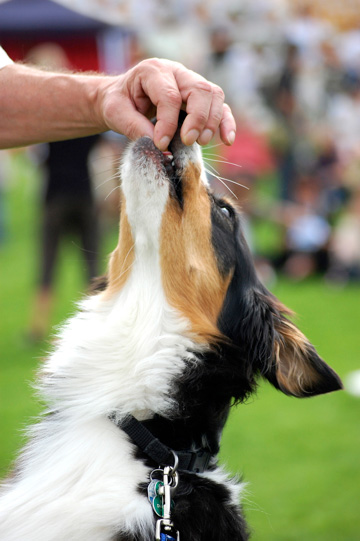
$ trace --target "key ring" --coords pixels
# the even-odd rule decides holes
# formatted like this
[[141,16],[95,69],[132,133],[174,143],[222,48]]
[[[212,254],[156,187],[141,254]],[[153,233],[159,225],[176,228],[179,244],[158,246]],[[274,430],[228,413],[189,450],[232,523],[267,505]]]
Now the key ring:
[[179,459],[177,454],[172,450],[170,451],[172,452],[174,459],[174,466],[172,468],[172,472],[175,473],[176,473],[179,463]]

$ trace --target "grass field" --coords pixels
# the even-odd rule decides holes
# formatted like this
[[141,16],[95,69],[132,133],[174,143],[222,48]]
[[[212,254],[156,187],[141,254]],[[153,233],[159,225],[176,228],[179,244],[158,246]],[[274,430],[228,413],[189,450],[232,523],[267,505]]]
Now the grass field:
[[[253,531],[253,541],[360,541],[360,400],[342,392],[306,400],[299,400],[286,397],[266,384],[262,384],[256,397],[233,411],[224,434],[221,458],[231,472],[242,475],[247,483],[244,502],[247,517]],[[20,153],[14,160],[12,172],[14,177],[7,195],[8,239],[0,248],[0,368],[0,477],[5,475],[23,439],[21,429],[41,410],[29,386],[36,370],[46,352],[47,343],[31,347],[24,344],[23,335],[29,316],[36,273],[37,192],[39,182],[33,169]],[[299,314],[297,323],[317,347],[320,353],[342,377],[360,367],[360,288],[353,286],[334,290],[318,280],[295,285],[280,279],[273,291],[284,302]],[[71,313],[83,289],[83,265],[79,250],[71,243],[63,248],[57,283],[57,303],[53,318],[54,326]],[[116,231],[105,240],[104,254],[114,246]]]

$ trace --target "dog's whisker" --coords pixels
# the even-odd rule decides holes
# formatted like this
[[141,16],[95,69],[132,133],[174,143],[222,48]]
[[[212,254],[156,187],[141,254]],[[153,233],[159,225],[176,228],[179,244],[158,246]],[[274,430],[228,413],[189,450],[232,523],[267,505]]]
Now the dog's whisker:
[[204,153],[203,156],[204,160],[205,159],[212,157],[223,158],[222,154],[220,153]]
[[[128,251],[125,257],[120,271],[121,273],[121,275],[128,270],[127,268],[124,272],[123,269],[123,268],[126,262],[129,255],[135,247],[135,242]],[[128,267],[129,268],[132,266]]]
[[224,177],[221,176],[214,167],[209,164],[205,164],[212,169],[212,171],[205,168],[206,172],[211,175],[217,178],[231,183],[248,190],[250,189],[249,187],[242,184],[238,182],[228,178]]
[[[216,168],[216,167],[209,163],[205,163],[205,166],[209,168],[213,171],[218,175],[221,176],[219,172]],[[228,179],[224,177],[221,177],[225,180],[230,180],[232,179]],[[231,182],[235,182],[237,181],[233,181]]]
[[119,178],[119,175],[117,174],[115,174],[108,177],[102,182],[95,187],[95,190],[97,190],[99,189],[108,183],[114,180]]
[[225,145],[222,143],[216,143],[218,144],[207,145],[207,146],[202,148],[202,151],[205,152],[208,150],[206,149],[211,149],[217,147]]
[[135,259],[128,267],[121,272],[120,273],[116,280],[119,281],[120,281],[120,280],[124,274],[125,274],[132,268],[135,263]]
[[236,166],[235,167],[243,168],[244,167],[240,164],[233,163],[223,159],[217,159],[211,158],[211,161],[224,164]]
[[216,174],[212,173],[209,171],[208,172],[209,174],[214,176],[220,180],[220,179],[226,182],[229,182],[247,190],[251,190],[250,189],[249,187],[231,179],[226,178]]
[[120,186],[115,186],[107,195],[104,200],[106,201],[111,195],[113,192],[120,189]]
[[239,199],[238,198],[236,195],[230,188],[223,179],[214,173],[210,171],[205,168],[205,171],[209,174],[218,179],[227,189],[233,196],[235,199]]

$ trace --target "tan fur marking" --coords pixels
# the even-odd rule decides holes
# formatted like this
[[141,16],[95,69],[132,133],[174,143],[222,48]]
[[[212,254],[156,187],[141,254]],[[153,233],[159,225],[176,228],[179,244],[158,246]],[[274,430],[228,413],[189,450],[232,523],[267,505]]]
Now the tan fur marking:
[[183,176],[183,190],[184,206],[182,211],[177,202],[170,197],[163,216],[160,237],[160,256],[164,290],[170,304],[175,307],[190,320],[194,334],[198,336],[200,342],[209,340],[220,335],[216,325],[231,276],[224,280],[219,273],[211,240],[211,230],[210,203],[206,188],[200,180],[200,170],[196,165],[190,164]]
[[300,397],[305,395],[309,389],[313,388],[319,378],[319,374],[311,365],[308,359],[309,355],[308,350],[309,346],[309,342],[299,329],[289,321],[285,319],[275,327],[281,336],[281,340],[275,344],[275,353],[277,368],[277,378],[280,385],[294,395]]
[[122,195],[120,219],[120,224],[119,239],[117,247],[111,255],[109,266],[109,280],[107,289],[104,293],[106,297],[109,297],[121,290],[130,274],[130,270],[134,262],[134,241],[132,235],[131,228],[127,216],[125,199]]

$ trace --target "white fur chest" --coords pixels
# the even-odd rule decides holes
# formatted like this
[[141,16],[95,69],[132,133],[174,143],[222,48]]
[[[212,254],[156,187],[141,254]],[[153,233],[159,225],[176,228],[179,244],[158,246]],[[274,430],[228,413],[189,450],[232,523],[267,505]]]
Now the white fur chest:
[[174,406],[170,391],[173,382],[184,369],[185,361],[195,357],[189,350],[199,349],[190,338],[185,338],[189,334],[187,321],[167,304],[162,290],[160,274],[156,265],[140,263],[135,262],[130,279],[115,299],[104,301],[101,294],[82,303],[82,311],[66,324],[60,335],[60,342],[46,365],[43,392],[54,410],[67,411],[77,418],[92,418],[107,414],[115,408],[124,414],[131,413],[142,419],[154,414],[169,415]]
[[22,456],[18,481],[4,492],[0,513],[0,539],[8,541],[23,539],[30,541],[47,541],[65,539],[76,541],[91,540],[110,540],[120,528],[127,530],[149,528],[154,520],[147,499],[138,495],[137,486],[148,478],[148,472],[142,462],[133,460],[133,446],[124,434],[108,420],[107,415],[116,408],[120,414],[132,413],[140,419],[149,418],[155,413],[170,415],[175,406],[171,391],[172,383],[184,369],[185,360],[195,356],[187,351],[194,348],[194,343],[186,337],[188,323],[166,303],[162,292],[160,276],[149,260],[145,267],[135,262],[132,275],[122,291],[111,301],[105,300],[101,294],[83,301],[80,312],[61,329],[58,345],[45,366],[41,391],[51,410],[57,412],[32,429],[32,439]]

